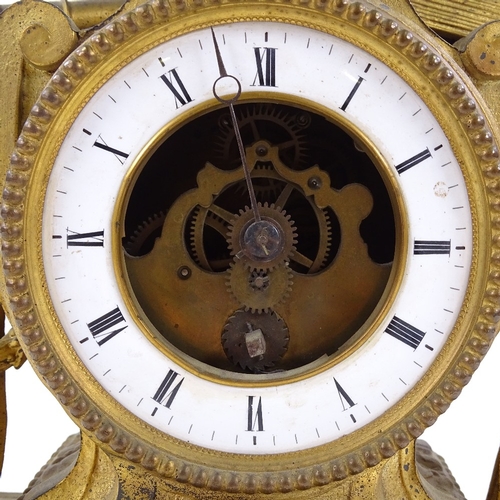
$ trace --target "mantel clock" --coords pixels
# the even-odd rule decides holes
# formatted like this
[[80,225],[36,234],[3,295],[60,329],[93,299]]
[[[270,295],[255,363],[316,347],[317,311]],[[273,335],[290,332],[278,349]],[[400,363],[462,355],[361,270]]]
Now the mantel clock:
[[[59,453],[77,457],[65,480],[52,462],[22,498],[176,499],[313,498],[462,498],[451,477],[420,472],[414,456],[433,456],[414,440],[448,408],[484,356],[497,331],[500,264],[498,114],[497,23],[492,22],[452,47],[429,30],[406,2],[235,0],[153,0],[141,6],[127,5],[99,29],[60,34],[60,44],[52,44],[53,27],[41,20],[26,27],[19,38],[27,81],[32,73],[33,89],[51,75],[28,115],[5,171],[2,207],[3,301],[21,347],[34,368],[82,430],[82,442]],[[33,1],[12,7],[13,16],[24,9],[35,19],[43,5]]]

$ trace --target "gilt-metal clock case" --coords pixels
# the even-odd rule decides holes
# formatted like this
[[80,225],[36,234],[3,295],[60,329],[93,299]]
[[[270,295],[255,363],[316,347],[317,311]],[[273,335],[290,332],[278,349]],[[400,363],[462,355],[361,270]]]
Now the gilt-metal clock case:
[[[344,0],[311,4],[274,2],[170,3],[154,0],[109,24],[82,44],[57,70],[28,118],[11,160],[3,197],[3,258],[13,323],[33,366],[80,427],[104,450],[190,491],[204,491],[204,499],[246,494],[299,492],[335,483],[380,463],[419,436],[458,395],[486,351],[496,331],[498,284],[498,155],[496,131],[482,99],[446,47],[415,24],[380,5]],[[245,172],[237,142],[241,137],[244,147]],[[219,58],[229,76],[221,76]]]

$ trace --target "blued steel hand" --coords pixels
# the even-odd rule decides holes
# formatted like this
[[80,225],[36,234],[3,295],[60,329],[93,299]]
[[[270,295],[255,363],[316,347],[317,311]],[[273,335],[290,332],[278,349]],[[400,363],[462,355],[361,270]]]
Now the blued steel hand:
[[[234,104],[239,98],[241,94],[241,84],[237,78],[227,73],[221,56],[217,40],[213,29],[211,29],[220,76],[215,80],[213,87],[213,93],[215,98],[220,102],[228,106],[233,126],[244,173],[249,194],[251,206],[254,216],[256,222],[260,222],[261,218],[259,212],[255,194],[246,158],[245,150],[234,109]],[[216,85],[223,79],[232,79],[237,85],[237,90],[234,96],[229,98],[223,98],[217,94]]]

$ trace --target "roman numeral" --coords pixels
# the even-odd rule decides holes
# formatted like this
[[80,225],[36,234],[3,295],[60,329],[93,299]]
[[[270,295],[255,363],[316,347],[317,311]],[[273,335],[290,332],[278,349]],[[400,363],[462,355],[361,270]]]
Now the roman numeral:
[[425,333],[408,323],[402,320],[395,315],[385,330],[388,334],[412,348],[415,349],[419,346],[425,335]]
[[359,77],[354,87],[345,101],[340,108],[344,112],[348,106],[364,80],[362,77]]
[[167,86],[174,96],[177,110],[181,106],[185,105],[193,100],[190,96],[184,84],[180,78],[176,69],[175,68],[160,76],[162,80]]
[[425,150],[419,153],[405,161],[395,166],[396,170],[400,174],[419,164],[432,156],[428,148],[425,149]]
[[252,86],[259,86],[276,87],[276,48],[263,47],[254,47],[254,52],[257,69],[257,72],[253,82]]
[[104,247],[104,230],[100,231],[96,231],[84,233],[79,233],[71,230],[67,227],[67,247],[72,247],[76,246],[81,247]]
[[[94,146],[100,149],[113,154],[118,157],[121,157],[125,159],[128,158],[129,154],[109,146],[100,138],[102,142],[99,142],[97,139],[94,143]],[[123,163],[121,160],[119,162]]]
[[248,420],[247,431],[254,432],[260,432],[264,431],[263,421],[262,400],[259,396],[257,404],[254,396],[248,396],[248,415],[247,413]]
[[180,380],[176,383],[178,377],[180,377],[179,373],[176,372],[171,369],[170,368],[166,376],[163,380],[152,399],[169,409],[171,406],[181,387],[185,377],[180,378]]
[[121,323],[126,323],[124,318],[119,308],[117,307],[86,325],[89,326],[88,327],[98,345],[101,346],[117,335],[127,327],[127,325],[114,329],[115,326]]
[[338,383],[338,382],[334,377],[334,381],[343,409],[343,411],[349,410],[351,408],[356,404],[352,399],[347,393],[343,387]]
[[421,240],[414,240],[414,255],[450,255],[451,249],[451,240],[445,241]]

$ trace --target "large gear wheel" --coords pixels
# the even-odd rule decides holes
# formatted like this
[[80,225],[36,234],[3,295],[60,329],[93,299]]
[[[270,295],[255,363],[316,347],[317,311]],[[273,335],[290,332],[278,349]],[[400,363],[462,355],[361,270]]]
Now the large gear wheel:
[[[307,149],[304,131],[310,124],[310,118],[307,112],[278,107],[268,104],[248,104],[235,106],[239,129],[244,139],[245,144],[250,144],[262,139],[266,139],[278,147],[285,163],[291,168],[299,168],[305,165],[307,158]],[[220,135],[215,140],[215,145],[214,149],[217,155],[227,168],[237,168],[242,164],[238,151],[233,127],[229,115],[224,115],[219,119]]]
[[[295,220],[295,232],[301,235],[299,246],[290,257],[290,266],[293,270],[302,274],[314,274],[320,272],[332,262],[336,252],[331,253],[332,245],[332,217],[334,221],[336,216],[326,209],[322,209],[304,198],[304,202],[299,206],[295,203],[290,208],[290,214],[287,207],[287,214]],[[220,215],[225,209],[214,204],[208,208],[197,206],[188,217],[187,223],[189,231],[186,238],[186,247],[195,264],[204,270],[214,272],[222,272],[227,270],[232,259],[228,249],[227,237],[230,230],[230,222],[238,217],[232,214],[226,214],[225,219]],[[274,201],[277,197],[272,189],[276,190],[278,194],[282,192],[284,183],[279,178],[271,169],[259,169],[259,178],[277,182],[275,188],[269,185],[268,198]],[[338,231],[333,232],[338,238]],[[334,243],[334,249],[338,246]]]
[[[225,241],[228,230],[228,223],[209,209],[199,206],[194,211],[191,218],[190,226],[190,243],[189,247],[190,253],[197,264],[204,270],[217,272],[224,271],[228,268],[230,261],[229,256],[227,259],[221,258],[215,259],[209,254],[206,242],[207,238],[210,239],[212,249],[218,242],[220,246],[227,246]],[[207,235],[207,228],[212,230],[211,234]]]
[[316,212],[319,228],[318,249],[316,258],[311,267],[309,268],[308,273],[315,273],[326,267],[330,261],[332,242],[332,222],[328,210],[317,208]]
[[[279,209],[293,220],[294,233],[300,234],[300,240],[294,246],[292,254],[287,254],[286,249],[283,260],[279,251],[277,262],[265,255],[260,258],[255,253],[256,248],[248,248],[255,269],[267,270],[278,264],[282,260],[290,262],[290,269],[301,274],[315,274],[321,272],[332,263],[337,253],[340,239],[340,228],[334,212],[328,207],[318,207],[313,196],[306,196],[305,191],[312,189],[306,183],[309,178],[283,165],[281,175],[274,166],[280,164],[277,147],[274,151],[265,161],[254,161],[251,174],[253,187],[260,207]],[[229,232],[233,237],[238,231],[232,230],[232,223],[246,212],[245,217],[250,217],[249,208],[248,189],[243,179],[239,179],[235,182],[229,181],[214,197],[211,205],[196,205],[186,217],[185,246],[193,261],[199,268],[211,272],[223,272],[227,270],[234,257],[243,248],[227,237]],[[275,212],[275,225],[279,232],[288,227],[289,223],[283,221],[281,226],[278,221],[282,215]],[[218,176],[233,179],[237,176],[215,169]],[[272,217],[264,223],[265,230],[274,231]],[[268,149],[270,145],[262,141],[253,146]],[[215,168],[207,165],[206,169]]]
[[[256,198],[260,203],[272,203],[279,195],[283,188],[284,181],[280,177],[275,171],[271,165],[267,164],[257,164],[254,168],[251,174],[252,182]],[[236,185],[235,194],[239,196],[245,196],[248,192],[248,188],[246,182],[241,182]]]
[[254,373],[263,373],[275,367],[286,353],[289,341],[289,334],[288,329],[283,319],[274,312],[259,315],[248,311],[238,310],[226,322],[222,335],[222,345],[228,359],[235,365],[244,370]]
[[228,243],[231,254],[237,260],[241,260],[248,269],[269,271],[284,263],[288,262],[294,253],[297,237],[296,229],[290,216],[283,210],[267,203],[263,205],[259,203],[257,207],[261,220],[256,222],[254,213],[249,207],[245,207],[236,218],[231,221],[228,234]]

